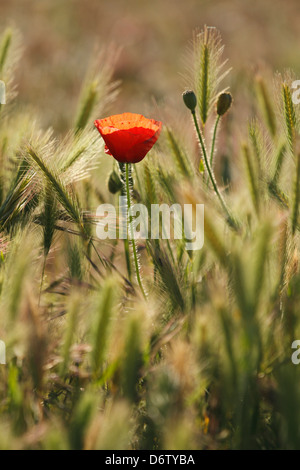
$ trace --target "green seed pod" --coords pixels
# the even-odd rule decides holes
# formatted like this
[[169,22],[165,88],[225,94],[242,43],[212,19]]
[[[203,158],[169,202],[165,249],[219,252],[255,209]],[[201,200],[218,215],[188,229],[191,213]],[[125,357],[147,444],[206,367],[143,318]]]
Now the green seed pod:
[[190,90],[189,90],[187,91],[186,91],[182,94],[183,100],[188,109],[189,109],[193,112],[195,110],[197,103],[197,99],[195,94],[194,91]]
[[232,103],[232,95],[228,92],[224,92],[219,95],[217,101],[217,114],[220,116],[224,115],[229,109]]
[[109,177],[108,182],[108,188],[110,192],[110,193],[114,194],[121,190],[123,185],[122,181],[121,181],[120,177],[116,171],[112,171]]

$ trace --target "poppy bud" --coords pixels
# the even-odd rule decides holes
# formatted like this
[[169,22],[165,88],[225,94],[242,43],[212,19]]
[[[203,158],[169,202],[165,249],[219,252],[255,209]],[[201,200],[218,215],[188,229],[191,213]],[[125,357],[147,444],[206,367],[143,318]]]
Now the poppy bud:
[[119,176],[116,171],[112,171],[109,177],[108,182],[108,188],[110,193],[115,194],[122,189],[123,184]]
[[195,110],[197,103],[197,99],[195,94],[194,91],[190,90],[189,90],[187,91],[186,91],[182,94],[183,100],[187,108],[191,110],[192,112]]
[[228,92],[223,92],[225,93],[221,93],[218,97],[217,104],[217,114],[220,116],[224,115],[229,109],[232,103],[232,97],[230,93]]

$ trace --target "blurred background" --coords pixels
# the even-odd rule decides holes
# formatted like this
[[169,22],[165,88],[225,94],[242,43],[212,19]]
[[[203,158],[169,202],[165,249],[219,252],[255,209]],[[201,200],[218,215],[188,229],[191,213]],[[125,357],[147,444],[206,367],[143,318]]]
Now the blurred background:
[[181,74],[184,74],[184,55],[192,37],[192,31],[205,25],[215,26],[220,30],[225,46],[224,57],[229,58],[229,64],[234,70],[234,82],[228,83],[236,94],[235,99],[239,102],[239,81],[256,72],[259,67],[269,67],[276,71],[292,67],[296,73],[300,73],[300,66],[298,53],[300,9],[299,0],[150,0],[88,0],[0,0],[0,26],[1,30],[10,25],[15,27],[20,31],[23,53],[17,76],[19,106],[29,106],[36,111],[43,110],[41,114],[42,126],[52,126],[57,132],[63,132],[69,128],[86,71],[95,50],[111,45],[122,48],[117,60],[114,78],[122,81],[121,94],[110,110],[113,114],[126,111],[146,113],[153,102],[160,104],[171,102],[173,107],[182,108],[181,95],[183,84]]

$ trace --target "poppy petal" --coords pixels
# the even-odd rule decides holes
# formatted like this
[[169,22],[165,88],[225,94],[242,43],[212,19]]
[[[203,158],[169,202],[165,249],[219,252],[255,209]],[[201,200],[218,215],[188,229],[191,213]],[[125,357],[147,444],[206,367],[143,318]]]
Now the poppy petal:
[[121,162],[136,163],[142,160],[158,139],[161,129],[162,123],[152,119],[148,119],[139,114],[127,113],[111,116],[107,118],[95,121],[95,125],[103,138],[105,142],[105,153],[111,154],[114,158]]

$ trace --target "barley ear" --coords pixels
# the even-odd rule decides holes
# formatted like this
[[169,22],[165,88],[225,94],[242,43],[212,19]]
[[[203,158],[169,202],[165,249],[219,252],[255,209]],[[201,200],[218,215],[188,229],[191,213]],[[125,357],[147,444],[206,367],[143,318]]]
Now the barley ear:
[[258,94],[264,118],[271,134],[274,137],[276,134],[276,122],[275,113],[272,106],[269,94],[268,93],[265,83],[262,78],[263,77],[257,77],[257,84]]
[[93,372],[96,376],[100,374],[104,359],[108,338],[108,331],[112,318],[116,288],[115,283],[110,279],[105,283],[101,292],[99,300],[97,303],[95,312],[96,316],[93,326],[93,345],[92,356]]
[[85,81],[82,89],[75,120],[75,133],[77,134],[87,126],[88,122],[92,120],[93,114],[96,108],[98,116],[102,114],[108,104],[109,104],[114,100],[118,93],[119,82],[113,81],[112,80],[115,63],[119,55],[119,51],[111,47],[106,51],[100,51],[95,57],[88,69]]
[[293,154],[294,150],[296,133],[296,116],[294,106],[292,99],[291,92],[289,87],[286,83],[282,83],[282,93],[284,108],[287,137],[290,148]]
[[166,130],[169,145],[176,162],[179,171],[182,175],[186,177],[191,178],[193,173],[192,172],[190,163],[187,158],[187,157],[183,151],[180,147],[177,141],[174,136],[173,132],[168,128]]
[[55,230],[55,223],[57,219],[56,201],[51,187],[49,183],[46,185],[44,199],[44,211],[42,216],[43,228],[43,241],[44,255],[47,256],[50,250],[52,243]]
[[219,85],[230,70],[223,70],[227,61],[222,61],[222,57],[224,48],[220,34],[216,28],[209,27],[205,26],[203,31],[194,34],[193,49],[193,64],[192,68],[193,80],[199,108],[200,117],[203,125],[206,123],[210,112],[216,100]]
[[294,185],[293,189],[292,206],[292,233],[294,234],[296,230],[299,216],[299,206],[300,184],[300,153],[297,154],[296,164],[296,168]]
[[34,162],[41,172],[52,189],[56,194],[58,200],[64,208],[70,217],[73,222],[77,224],[83,236],[87,236],[83,224],[81,211],[76,198],[72,196],[64,186],[63,184],[54,173],[32,147],[28,147],[27,150],[26,155],[30,162]]
[[259,194],[258,187],[257,177],[254,170],[252,161],[249,148],[245,142],[242,146],[243,153],[246,165],[248,180],[251,194],[253,202],[257,215],[259,214],[260,206]]
[[97,87],[98,85],[96,81],[91,81],[88,85],[84,92],[79,105],[79,109],[77,117],[75,124],[75,132],[76,134],[86,127],[97,101],[98,92],[97,91]]
[[286,144],[284,143],[282,143],[277,151],[277,153],[275,159],[275,166],[273,175],[272,180],[273,183],[277,184],[279,180],[281,172],[285,154],[286,148]]
[[1,74],[5,65],[12,40],[12,33],[11,29],[7,29],[4,34],[0,45],[0,74]]
[[205,238],[208,242],[211,248],[218,260],[224,268],[228,268],[228,259],[226,249],[224,245],[223,241],[220,236],[217,232],[213,223],[206,213],[205,218],[205,222],[204,226],[205,234]]
[[125,337],[124,356],[122,363],[122,387],[124,396],[131,402],[136,402],[138,397],[138,384],[140,372],[140,369],[143,363],[142,344],[142,327],[140,319],[133,315],[132,317],[128,319],[126,326],[127,329]]

